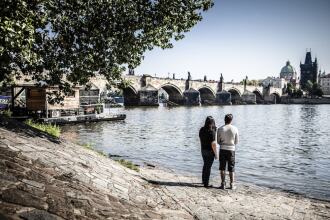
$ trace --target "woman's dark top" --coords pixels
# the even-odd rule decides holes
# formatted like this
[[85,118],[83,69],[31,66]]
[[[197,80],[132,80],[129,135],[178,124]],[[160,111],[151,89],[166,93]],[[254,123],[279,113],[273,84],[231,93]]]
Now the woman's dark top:
[[202,127],[199,132],[199,134],[201,145],[201,149],[204,150],[208,150],[213,152],[212,147],[212,142],[215,141],[215,137],[216,129],[212,130],[208,129],[209,128]]

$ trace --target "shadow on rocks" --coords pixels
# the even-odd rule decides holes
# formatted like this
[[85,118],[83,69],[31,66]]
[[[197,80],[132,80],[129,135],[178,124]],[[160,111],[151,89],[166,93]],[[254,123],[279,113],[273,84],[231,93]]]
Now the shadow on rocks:
[[204,187],[201,183],[197,183],[183,182],[178,182],[164,181],[150,180],[143,177],[141,178],[151,184],[157,185],[168,186],[176,186],[189,187],[193,187],[197,188]]

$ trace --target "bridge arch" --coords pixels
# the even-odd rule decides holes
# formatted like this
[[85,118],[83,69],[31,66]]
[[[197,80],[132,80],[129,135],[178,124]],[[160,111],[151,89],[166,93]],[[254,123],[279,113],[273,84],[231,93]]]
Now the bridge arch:
[[241,98],[241,94],[239,90],[235,88],[232,88],[228,89],[228,92],[231,93],[231,100],[232,104],[241,104],[242,100]]
[[180,88],[175,85],[170,83],[167,83],[159,87],[161,88],[166,91],[166,92],[168,95],[168,100],[177,104],[183,104],[184,101],[183,94]]
[[139,96],[137,91],[134,87],[130,86],[127,87],[123,89],[124,103],[125,106],[135,106],[139,104]]
[[198,90],[200,93],[201,104],[214,104],[216,97],[215,93],[214,92],[211,88],[207,86],[204,86],[198,89]]
[[261,92],[257,89],[256,88],[253,92],[256,96],[256,103],[259,104],[263,103],[263,97]]
[[278,92],[274,92],[269,95],[274,96],[274,97],[273,101],[274,99],[274,104],[278,104],[282,102],[281,101],[280,97],[281,97],[279,93]]

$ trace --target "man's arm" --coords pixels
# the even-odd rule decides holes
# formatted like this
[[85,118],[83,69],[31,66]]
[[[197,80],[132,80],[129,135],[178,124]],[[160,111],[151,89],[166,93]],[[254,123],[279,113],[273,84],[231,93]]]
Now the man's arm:
[[239,142],[239,138],[238,129],[235,136],[235,144],[236,146]]

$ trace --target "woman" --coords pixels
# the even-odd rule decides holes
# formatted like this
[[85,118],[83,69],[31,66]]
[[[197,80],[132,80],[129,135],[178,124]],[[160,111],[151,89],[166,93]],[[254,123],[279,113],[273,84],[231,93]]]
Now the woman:
[[204,127],[200,128],[199,134],[201,145],[201,151],[204,163],[203,168],[202,179],[204,187],[209,187],[209,179],[212,165],[214,160],[215,154],[212,148],[212,142],[216,140],[215,139],[216,129],[215,122],[212,116],[208,116],[206,119]]

